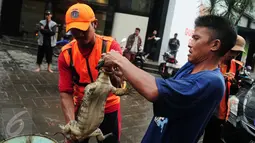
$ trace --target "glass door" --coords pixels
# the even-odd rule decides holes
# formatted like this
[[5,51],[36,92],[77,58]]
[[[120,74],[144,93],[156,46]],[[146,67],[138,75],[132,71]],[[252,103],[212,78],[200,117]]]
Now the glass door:
[[105,28],[106,18],[106,12],[100,11],[95,11],[95,15],[98,21],[98,26],[96,30],[96,33],[100,35],[104,35]]

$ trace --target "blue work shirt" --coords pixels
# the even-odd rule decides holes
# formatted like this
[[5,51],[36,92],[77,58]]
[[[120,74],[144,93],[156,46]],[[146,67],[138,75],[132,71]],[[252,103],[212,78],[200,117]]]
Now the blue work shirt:
[[196,143],[201,136],[203,132],[205,127],[213,113],[216,107],[220,102],[223,96],[225,88],[225,84],[224,79],[219,68],[212,71],[207,70],[192,74],[191,73],[194,67],[194,65],[190,63],[186,63],[176,74],[173,78],[165,79],[157,78],[156,81],[157,86],[159,95],[157,100],[153,104],[154,116],[142,141],[142,143]]

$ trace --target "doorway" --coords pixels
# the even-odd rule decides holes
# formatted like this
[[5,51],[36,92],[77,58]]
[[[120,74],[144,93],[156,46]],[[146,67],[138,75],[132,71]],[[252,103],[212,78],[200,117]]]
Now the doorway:
[[[5,35],[12,36],[18,36],[20,35],[19,31],[20,27],[20,21],[21,17],[20,14],[22,6],[22,0],[15,0],[15,2],[11,0],[3,0],[2,4],[1,17],[1,33]],[[15,11],[15,12],[13,11],[14,9]]]
[[[157,30],[157,37],[161,37],[161,39],[162,39],[164,31],[165,24],[168,7],[170,0],[154,0],[152,5],[149,19],[146,37],[148,37],[151,33],[152,35],[153,30]],[[153,55],[153,60],[158,62],[160,51],[162,41],[160,40],[158,41],[156,45],[156,51],[154,57]],[[147,41],[145,44],[145,49],[143,50],[147,51],[149,47]]]

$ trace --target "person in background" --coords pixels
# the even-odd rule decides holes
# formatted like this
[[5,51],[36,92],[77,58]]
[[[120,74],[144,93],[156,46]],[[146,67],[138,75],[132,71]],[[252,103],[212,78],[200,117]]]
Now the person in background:
[[138,50],[139,52],[142,44],[142,40],[140,36],[139,37],[140,32],[140,28],[136,28],[134,33],[129,36],[127,40],[126,46],[123,55],[128,59],[130,60],[128,61],[133,61],[135,58],[136,52],[137,54]]
[[144,57],[145,57],[145,61],[148,57],[148,59],[155,61],[155,58],[154,58],[156,50],[157,50],[156,47],[157,49],[156,44],[157,40],[156,39],[157,32],[155,29],[152,34],[148,37],[147,42],[148,47]]
[[142,141],[142,143],[196,143],[201,136],[207,124],[215,109],[219,104],[224,94],[225,88],[224,78],[222,75],[218,66],[221,58],[235,45],[237,36],[233,26],[229,20],[223,17],[212,15],[208,15],[206,16],[198,17],[195,22],[195,30],[191,40],[188,46],[189,47],[188,62],[177,72],[173,78],[166,79],[156,78],[150,74],[138,68],[117,52],[113,51],[103,54],[104,66],[108,69],[110,68],[117,75],[124,76],[131,85],[144,97],[149,101],[153,103],[154,116]]
[[38,40],[38,45],[37,62],[38,68],[34,71],[39,72],[41,69],[41,65],[45,54],[46,56],[46,61],[48,65],[48,66],[47,70],[52,73],[54,72],[51,69],[52,57],[53,53],[53,49],[56,45],[57,39],[55,36],[56,32],[56,26],[57,26],[56,22],[52,21],[52,12],[48,10],[46,10],[45,15],[45,20],[42,20],[38,23],[40,23],[40,26],[38,32],[39,39]]
[[63,23],[62,28],[60,34],[61,41],[62,40],[63,40],[67,37],[65,37],[67,32],[66,31],[66,25],[64,24]]
[[180,42],[177,38],[178,34],[176,32],[174,35],[174,38],[171,38],[169,41],[169,47],[170,51],[173,51],[175,59],[180,45]]
[[70,41],[72,40],[72,36],[71,31],[66,32],[66,24],[63,24],[60,36],[61,37],[61,41],[67,40]]
[[[88,84],[93,82],[97,79],[98,75],[98,70],[95,70],[102,53],[107,52],[113,49],[118,51],[121,55],[122,51],[119,44],[111,37],[101,36],[96,34],[95,30],[97,22],[95,15],[91,7],[85,4],[78,3],[73,5],[67,10],[65,18],[66,22],[66,31],[71,31],[72,35],[75,38],[71,42],[63,47],[58,59],[59,79],[59,85],[60,99],[62,107],[63,112],[65,117],[66,123],[77,119],[77,114],[83,99],[84,94],[84,90]],[[100,128],[104,135],[111,133],[114,135],[104,140],[104,143],[119,143],[120,139],[121,129],[120,97],[119,97],[111,93],[108,96],[105,107],[105,112],[104,119],[102,123],[99,128]],[[112,84],[116,87],[120,87],[122,83],[120,78],[119,78],[113,74],[110,77]],[[86,139],[81,143],[88,143],[90,139]]]
[[243,52],[244,52],[244,49],[246,42],[244,38],[238,35],[237,38],[236,45],[221,59],[220,66],[221,72],[224,76],[225,80],[226,88],[224,95],[219,105],[216,109],[206,128],[205,127],[205,132],[203,140],[203,143],[223,143],[222,139],[221,138],[222,133],[222,129],[225,123],[228,119],[229,113],[228,101],[229,97],[230,94],[234,95],[238,91],[238,87],[237,86],[236,81],[238,81],[237,77],[239,72],[243,66],[243,64],[241,61],[235,60],[236,57]]

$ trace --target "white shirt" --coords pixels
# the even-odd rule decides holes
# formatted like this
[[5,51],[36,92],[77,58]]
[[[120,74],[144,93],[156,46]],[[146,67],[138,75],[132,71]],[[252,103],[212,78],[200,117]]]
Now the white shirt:
[[132,52],[136,52],[134,53],[139,52],[137,50],[138,40],[138,36],[135,36],[135,40],[132,46],[131,51]]

